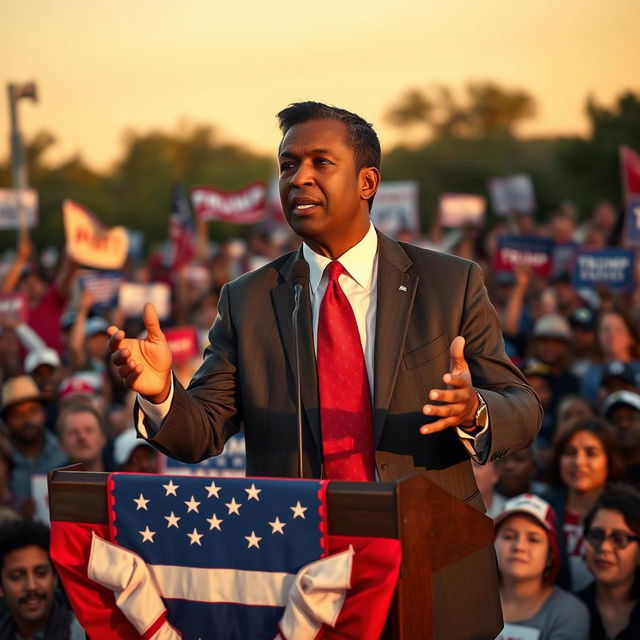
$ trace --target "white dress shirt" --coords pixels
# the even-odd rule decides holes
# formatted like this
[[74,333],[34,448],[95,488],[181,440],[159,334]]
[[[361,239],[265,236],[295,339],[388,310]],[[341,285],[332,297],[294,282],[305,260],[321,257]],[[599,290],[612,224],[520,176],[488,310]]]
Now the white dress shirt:
[[[338,281],[352,307],[358,328],[366,365],[372,400],[374,385],[374,365],[377,295],[378,238],[374,226],[370,223],[369,229],[361,241],[339,257],[338,260],[345,270],[339,277]],[[314,347],[317,354],[317,338],[318,324],[321,302],[327,287],[328,278],[324,272],[326,267],[333,260],[314,251],[306,244],[302,244],[303,257],[309,265],[309,280],[310,298],[312,310]],[[473,436],[457,427],[457,432],[465,447],[474,458],[484,458],[483,453],[488,454],[488,420],[481,431]],[[173,379],[170,394],[165,402],[155,405],[138,395],[138,400],[142,410],[158,429],[169,411],[173,395]],[[138,429],[143,437],[149,437],[142,419],[138,419]],[[425,403],[429,400],[425,389]]]

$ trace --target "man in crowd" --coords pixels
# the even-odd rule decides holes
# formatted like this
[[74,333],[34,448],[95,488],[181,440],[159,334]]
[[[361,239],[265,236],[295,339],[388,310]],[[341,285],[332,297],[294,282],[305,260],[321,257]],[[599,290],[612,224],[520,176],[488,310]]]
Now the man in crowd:
[[55,593],[58,580],[49,557],[49,548],[50,540],[49,529],[41,523],[26,521],[18,521],[7,524],[0,528],[0,594],[5,600],[8,611],[0,621],[0,638],[7,640],[85,640],[85,633],[71,612],[56,599]]
[[107,441],[105,431],[100,414],[90,405],[76,402],[68,405],[63,408],[58,418],[57,427],[58,436],[62,450],[67,454],[69,464],[82,463],[85,471],[105,471],[104,452]]
[[640,486],[640,394],[627,390],[620,390],[612,393],[606,398],[603,408],[603,414],[614,426],[616,430],[616,439],[627,467],[628,478],[635,486]]
[[0,391],[0,414],[6,426],[15,464],[12,475],[13,490],[20,499],[27,499],[31,497],[31,475],[46,472],[65,463],[66,457],[53,434],[45,429],[46,415],[44,405],[44,397],[31,377],[25,375],[10,378],[4,382]]

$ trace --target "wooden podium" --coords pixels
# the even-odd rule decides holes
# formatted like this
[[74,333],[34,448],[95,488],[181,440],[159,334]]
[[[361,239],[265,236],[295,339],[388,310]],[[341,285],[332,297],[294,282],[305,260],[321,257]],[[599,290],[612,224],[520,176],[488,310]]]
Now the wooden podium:
[[[477,510],[460,501],[422,475],[414,475],[393,483],[372,483],[330,482],[327,492],[328,528],[331,534],[397,538],[402,542],[402,565],[394,599],[382,639],[387,640],[490,640],[498,635],[502,627],[495,559],[493,552],[493,521]],[[49,493],[51,520],[96,523],[107,523],[106,473],[83,472],[79,464],[49,473]]]

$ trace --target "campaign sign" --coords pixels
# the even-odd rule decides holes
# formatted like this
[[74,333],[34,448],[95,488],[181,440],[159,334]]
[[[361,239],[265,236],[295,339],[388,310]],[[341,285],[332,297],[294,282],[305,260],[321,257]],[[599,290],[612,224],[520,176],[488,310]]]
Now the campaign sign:
[[0,229],[17,229],[24,225],[31,228],[36,226],[38,222],[38,195],[36,189],[0,189]]
[[255,182],[241,190],[233,192],[229,192],[211,187],[199,186],[191,190],[191,201],[197,216],[200,220],[219,220],[237,224],[254,224],[262,221],[265,215],[267,191],[265,183]]
[[582,250],[577,253],[573,269],[572,284],[576,289],[585,288],[593,288],[596,284],[607,284],[612,290],[625,291],[633,290],[635,286],[634,273],[634,252],[630,249],[601,249],[597,250]]
[[73,201],[65,200],[63,204],[63,213],[67,252],[71,259],[80,264],[99,269],[121,269],[125,263],[129,247],[129,238],[124,227],[118,226],[110,229],[104,226],[93,213]]
[[520,266],[526,266],[530,268],[531,272],[542,277],[547,277],[551,274],[553,263],[552,255],[554,247],[551,239],[532,236],[505,236],[498,237],[498,243],[494,258],[494,268],[498,271],[513,271]]
[[195,327],[191,326],[183,326],[179,327],[173,327],[165,329],[164,333],[173,357],[173,361],[180,364],[189,361],[190,359],[201,355],[198,345],[198,340]]
[[144,284],[125,282],[120,285],[119,292],[118,307],[123,311],[126,316],[133,317],[139,317],[146,302],[150,302],[154,304],[160,319],[167,318],[170,314],[170,286],[164,283]]
[[394,237],[401,231],[419,232],[420,228],[419,221],[418,190],[418,183],[414,181],[381,182],[375,197],[370,216],[373,224],[385,234]]
[[624,239],[625,243],[631,246],[635,246],[640,247],[640,195],[629,195],[627,199],[627,203],[624,228]]
[[9,320],[18,324],[27,322],[27,316],[28,312],[27,307],[27,299],[25,294],[16,292],[17,293],[12,293],[0,294],[0,317],[9,319]]
[[506,216],[512,214],[532,214],[535,210],[535,198],[533,184],[530,176],[523,174],[517,174],[507,177],[490,179],[488,187],[493,210],[497,215]]
[[228,440],[222,453],[196,464],[188,464],[166,457],[162,456],[161,473],[185,475],[238,477],[244,477],[246,465],[245,440],[243,433],[238,433]]
[[441,196],[439,206],[439,216],[440,224],[444,227],[458,227],[468,224],[482,225],[486,208],[486,200],[483,196],[477,195],[446,193]]

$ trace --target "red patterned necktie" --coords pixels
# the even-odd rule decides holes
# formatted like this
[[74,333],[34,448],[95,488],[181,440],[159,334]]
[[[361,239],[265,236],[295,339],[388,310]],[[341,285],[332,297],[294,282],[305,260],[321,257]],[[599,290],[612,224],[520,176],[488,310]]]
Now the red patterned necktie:
[[317,361],[325,478],[330,479],[354,481],[374,481],[373,425],[371,396],[364,355],[353,309],[338,282],[338,276],[344,272],[344,267],[337,261],[332,261],[325,269],[329,281],[320,308],[317,341]]

